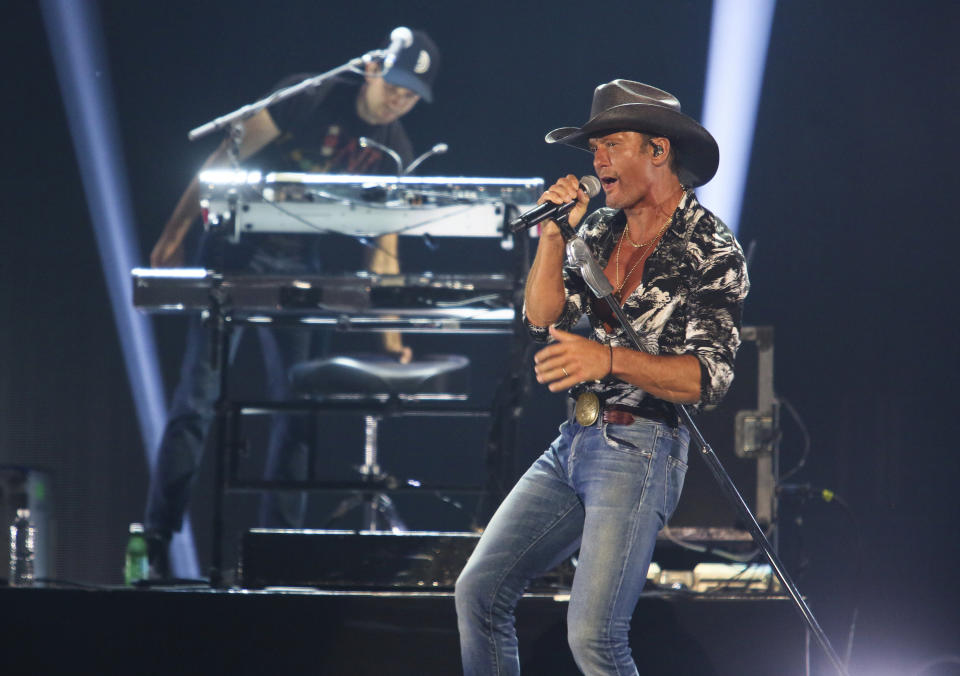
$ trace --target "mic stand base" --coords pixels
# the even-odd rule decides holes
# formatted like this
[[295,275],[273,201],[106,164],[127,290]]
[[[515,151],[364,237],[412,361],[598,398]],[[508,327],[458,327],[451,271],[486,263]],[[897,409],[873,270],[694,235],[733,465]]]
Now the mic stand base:
[[[743,520],[757,545],[764,553],[777,577],[786,589],[808,626],[841,676],[848,676],[848,671],[838,655],[793,581],[787,573],[774,549],[727,472],[711,447],[695,424],[687,407],[681,404],[674,404],[679,417],[687,427],[697,444],[706,463],[739,517]],[[629,322],[619,303],[614,296],[612,286],[600,268],[586,244],[578,236],[567,241],[568,262],[573,266],[580,268],[581,274],[593,293],[600,299],[606,301],[624,331],[629,337],[635,349],[642,351],[640,338]]]

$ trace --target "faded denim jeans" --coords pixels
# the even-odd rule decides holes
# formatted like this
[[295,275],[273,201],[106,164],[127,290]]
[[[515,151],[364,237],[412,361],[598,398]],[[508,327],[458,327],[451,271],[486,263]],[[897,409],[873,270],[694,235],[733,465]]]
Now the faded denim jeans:
[[526,472],[494,514],[456,584],[456,602],[463,666],[466,676],[520,674],[514,609],[528,583],[580,550],[568,610],[568,641],[578,667],[584,674],[638,674],[627,639],[631,618],[644,583],[658,533],[677,505],[685,476],[689,433],[660,422],[641,420],[627,426],[599,422],[587,428],[569,420],[561,425],[560,435]]

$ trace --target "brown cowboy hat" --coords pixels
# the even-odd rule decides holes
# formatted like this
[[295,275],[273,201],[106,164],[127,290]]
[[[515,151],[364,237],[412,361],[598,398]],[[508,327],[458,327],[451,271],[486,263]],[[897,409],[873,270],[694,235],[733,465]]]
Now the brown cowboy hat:
[[677,149],[680,182],[689,187],[696,187],[709,181],[717,171],[719,160],[718,143],[707,130],[690,117],[682,113],[679,101],[671,94],[646,84],[621,79],[597,86],[594,94],[589,120],[581,127],[561,127],[550,132],[545,136],[546,143],[561,143],[589,151],[588,138],[623,130],[631,130],[667,137]]

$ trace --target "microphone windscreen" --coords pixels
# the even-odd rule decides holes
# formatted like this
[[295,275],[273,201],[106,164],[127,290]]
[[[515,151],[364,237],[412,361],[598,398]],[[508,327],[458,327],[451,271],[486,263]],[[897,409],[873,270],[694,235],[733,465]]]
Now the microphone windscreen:
[[601,184],[598,178],[592,175],[585,175],[580,179],[579,186],[586,193],[589,198],[595,197],[601,190]]
[[398,44],[399,48],[404,49],[408,48],[412,45],[413,39],[413,33],[409,28],[402,26],[396,28],[391,32],[390,37],[391,43]]

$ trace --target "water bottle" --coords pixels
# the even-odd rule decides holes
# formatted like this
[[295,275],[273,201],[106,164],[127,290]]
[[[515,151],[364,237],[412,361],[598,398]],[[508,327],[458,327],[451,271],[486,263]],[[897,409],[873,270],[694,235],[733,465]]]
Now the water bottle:
[[129,535],[125,557],[124,579],[127,586],[132,586],[138,581],[148,579],[149,566],[147,547],[143,524],[137,523],[131,523],[129,527]]
[[10,527],[9,585],[16,587],[28,587],[34,584],[35,529],[30,520],[30,510],[26,508],[18,508],[15,519]]

